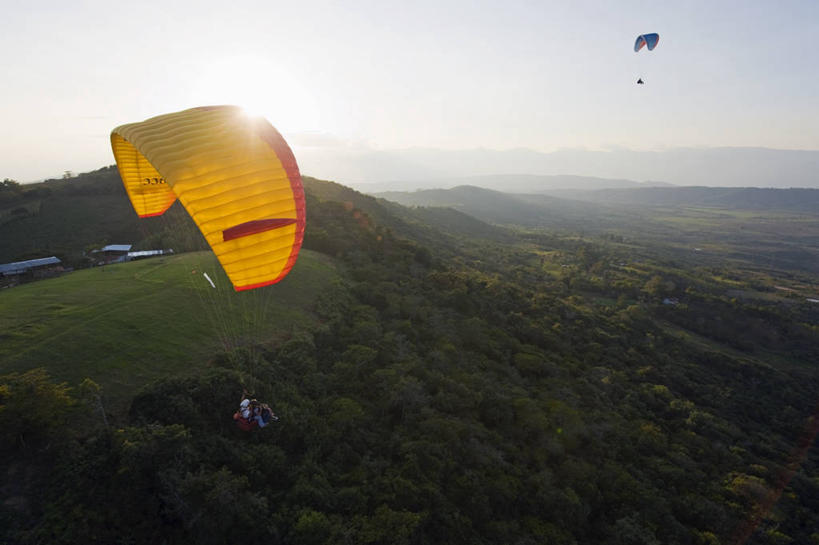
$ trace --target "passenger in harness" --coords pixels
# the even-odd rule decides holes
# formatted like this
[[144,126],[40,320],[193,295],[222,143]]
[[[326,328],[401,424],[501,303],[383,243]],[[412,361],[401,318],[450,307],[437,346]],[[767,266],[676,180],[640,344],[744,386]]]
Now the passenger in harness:
[[243,391],[242,398],[239,409],[233,416],[234,421],[236,421],[238,427],[244,431],[250,431],[256,427],[263,428],[272,421],[277,421],[278,417],[273,412],[267,404],[258,402],[256,399],[251,399],[246,391]]

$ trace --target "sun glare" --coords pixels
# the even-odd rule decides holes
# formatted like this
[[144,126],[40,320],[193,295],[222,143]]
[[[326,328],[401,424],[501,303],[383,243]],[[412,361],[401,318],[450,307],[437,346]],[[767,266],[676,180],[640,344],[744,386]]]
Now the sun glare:
[[213,105],[230,104],[242,107],[248,115],[263,117],[281,131],[307,131],[316,130],[319,125],[319,118],[315,100],[300,82],[283,68],[264,58],[251,56],[236,56],[217,59],[209,63],[207,69],[201,73],[193,92],[193,102],[197,105]]

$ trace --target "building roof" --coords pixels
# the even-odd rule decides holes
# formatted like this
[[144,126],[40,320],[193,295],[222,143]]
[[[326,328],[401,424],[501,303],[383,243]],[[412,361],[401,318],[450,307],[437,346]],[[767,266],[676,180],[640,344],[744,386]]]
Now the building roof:
[[61,260],[54,256],[30,260],[18,262],[14,262],[5,264],[0,264],[0,274],[8,275],[13,274],[19,274],[29,269],[42,266],[51,265],[55,265],[61,263]]
[[103,252],[111,251],[116,252],[127,252],[131,250],[132,245],[128,244],[114,244],[112,245],[107,245],[100,250]]

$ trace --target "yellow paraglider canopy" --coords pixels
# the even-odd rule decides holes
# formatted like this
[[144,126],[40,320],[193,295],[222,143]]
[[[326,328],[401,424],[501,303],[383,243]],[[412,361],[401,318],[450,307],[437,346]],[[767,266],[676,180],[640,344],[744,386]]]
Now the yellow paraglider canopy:
[[302,242],[305,224],[304,195],[299,170],[292,152],[283,138],[265,119],[247,116],[241,108],[234,106],[213,106],[195,108],[117,127],[111,133],[111,144],[120,174],[132,204],[140,217],[162,215],[178,198],[198,226],[237,291],[251,289],[275,283],[282,279],[294,265]]

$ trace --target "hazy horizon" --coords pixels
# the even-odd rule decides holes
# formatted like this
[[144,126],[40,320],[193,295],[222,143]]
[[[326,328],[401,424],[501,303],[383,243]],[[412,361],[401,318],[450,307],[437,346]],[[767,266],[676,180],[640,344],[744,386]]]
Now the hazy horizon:
[[335,180],[363,191],[379,186],[379,190],[442,187],[440,183],[459,178],[494,176],[576,176],[645,183],[649,182],[682,186],[804,188],[819,188],[819,151],[805,150],[779,150],[764,148],[678,148],[655,152],[626,150],[599,151],[575,149],[544,153],[526,149],[504,150],[471,149],[467,150],[414,149],[373,151],[365,150],[341,150],[333,154],[324,149],[303,152],[299,160],[304,173],[318,178]]
[[[543,178],[549,188],[571,189],[567,184],[555,186],[552,177],[568,183],[572,178],[587,179],[594,178],[611,183],[591,185],[595,187],[624,187],[646,185],[779,188],[819,188],[819,151],[721,147],[717,148],[679,148],[651,152],[628,150],[599,151],[575,149],[545,153],[523,148],[508,150],[467,149],[453,150],[414,148],[400,150],[340,149],[309,148],[301,150],[298,161],[302,175],[336,181],[364,192],[455,187],[464,183],[479,185],[482,178],[522,177]],[[62,172],[41,179],[16,181],[30,183],[61,177]],[[87,171],[107,166],[100,165]]]

